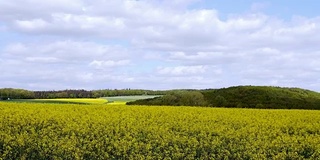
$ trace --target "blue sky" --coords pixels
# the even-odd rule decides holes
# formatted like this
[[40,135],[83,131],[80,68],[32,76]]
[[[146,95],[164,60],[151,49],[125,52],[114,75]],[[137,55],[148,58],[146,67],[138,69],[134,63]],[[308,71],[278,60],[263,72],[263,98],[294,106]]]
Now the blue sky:
[[49,0],[45,1],[37,0],[28,1],[22,0],[0,0],[0,67],[3,71],[0,75],[0,88],[9,87],[36,90],[84,89],[125,88],[160,89],[193,88],[199,89],[206,88],[217,88],[241,85],[261,85],[305,88],[311,90],[320,91],[320,44],[320,12],[317,8],[319,2],[315,0],[295,1],[283,0],[265,1],[243,0],[234,1],[196,0],[93,0],[89,1],[81,0]]
[[214,9],[218,10],[222,17],[226,17],[230,14],[236,14],[257,11],[267,14],[271,16],[275,16],[281,18],[285,20],[290,20],[294,16],[315,17],[319,15],[319,11],[318,7],[319,1],[315,0],[277,0],[267,1],[245,0],[239,0],[235,1],[231,0],[218,1],[214,0],[207,0],[195,4],[193,8],[205,8],[210,9],[214,8]]

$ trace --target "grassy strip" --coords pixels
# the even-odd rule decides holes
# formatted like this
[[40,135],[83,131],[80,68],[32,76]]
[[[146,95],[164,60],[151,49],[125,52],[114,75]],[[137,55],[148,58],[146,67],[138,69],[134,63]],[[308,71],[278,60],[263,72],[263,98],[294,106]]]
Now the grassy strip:
[[142,96],[122,96],[106,97],[102,97],[102,98],[107,100],[110,101],[126,102],[134,101],[142,99],[146,99],[158,97],[161,95],[144,95]]

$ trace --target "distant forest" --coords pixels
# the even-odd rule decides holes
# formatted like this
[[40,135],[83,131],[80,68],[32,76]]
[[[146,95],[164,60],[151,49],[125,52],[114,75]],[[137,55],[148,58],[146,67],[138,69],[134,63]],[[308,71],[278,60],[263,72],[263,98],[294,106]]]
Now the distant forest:
[[104,97],[119,96],[123,96],[144,95],[162,95],[166,94],[167,91],[156,91],[151,90],[129,89],[124,89],[118,90],[116,89],[112,90],[108,89],[102,90],[94,90],[90,91],[84,90],[72,90],[50,91],[30,91],[22,89],[5,88],[1,88],[3,89],[0,89],[0,98],[1,100],[14,99],[43,99],[64,98],[95,98]]
[[164,96],[158,97],[151,99],[147,99],[139,100],[126,103],[129,105],[160,105],[183,106],[193,106],[216,107],[239,108],[248,108],[271,109],[320,109],[320,93],[308,90],[297,88],[283,88],[279,87],[259,86],[237,86],[233,87],[218,89],[213,89],[193,91],[182,91],[170,92]]

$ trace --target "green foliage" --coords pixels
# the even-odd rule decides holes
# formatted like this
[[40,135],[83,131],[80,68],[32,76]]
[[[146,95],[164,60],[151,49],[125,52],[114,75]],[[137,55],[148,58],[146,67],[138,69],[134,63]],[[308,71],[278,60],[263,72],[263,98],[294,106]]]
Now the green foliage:
[[227,100],[222,96],[219,95],[215,97],[214,101],[213,106],[223,107],[227,105]]
[[29,99],[34,98],[34,93],[31,91],[29,91],[21,89],[6,88],[2,88],[1,90],[0,88],[0,100],[15,99]]
[[0,100],[9,99],[7,98],[16,99],[46,99],[67,98],[97,98],[104,97],[125,96],[138,96],[159,95],[163,95],[168,92],[171,92],[169,91],[154,91],[150,90],[132,89],[124,89],[118,90],[116,89],[112,90],[108,89],[100,90],[95,90],[89,91],[81,89],[79,90],[71,90],[49,91],[29,91],[21,89],[5,88],[1,89],[0,90]]
[[255,108],[265,108],[263,104],[259,103],[260,104],[257,104]]
[[170,105],[177,106],[181,105],[190,106],[196,106],[194,105],[203,106],[237,108],[254,108],[287,109],[320,109],[320,93],[315,92],[296,88],[283,88],[277,87],[255,86],[240,86],[236,87],[232,87],[228,88],[216,89],[197,91],[183,91],[185,92],[178,91],[167,94],[162,97],[151,99],[135,101],[127,104],[134,105]]
[[214,90],[207,90],[203,91],[205,98],[210,105],[214,105],[218,102],[212,97],[222,96],[226,99],[227,103],[226,103],[225,107],[252,108],[261,108],[284,109],[320,109],[320,93],[315,92],[296,88],[282,88],[278,87],[256,86],[238,86],[236,87],[225,88]]
[[0,102],[0,159],[320,159],[320,112],[304,110],[269,110],[247,109],[210,108],[196,107],[154,107],[115,105],[111,106],[105,105],[87,105],[6,103]]

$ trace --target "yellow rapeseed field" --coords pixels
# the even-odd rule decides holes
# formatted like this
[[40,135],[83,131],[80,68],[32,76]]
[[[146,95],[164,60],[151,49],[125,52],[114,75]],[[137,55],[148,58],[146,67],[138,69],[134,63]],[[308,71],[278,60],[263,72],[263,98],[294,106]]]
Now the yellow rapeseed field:
[[96,99],[90,98],[58,98],[56,99],[35,99],[35,101],[44,101],[48,102],[52,101],[59,102],[57,101],[66,102],[75,102],[82,103],[97,104],[101,104],[109,102],[105,99],[101,99],[97,98]]
[[29,103],[8,103],[0,102],[0,159],[320,159],[320,112],[308,110],[269,110],[184,107],[136,106],[95,104],[94,105]]

